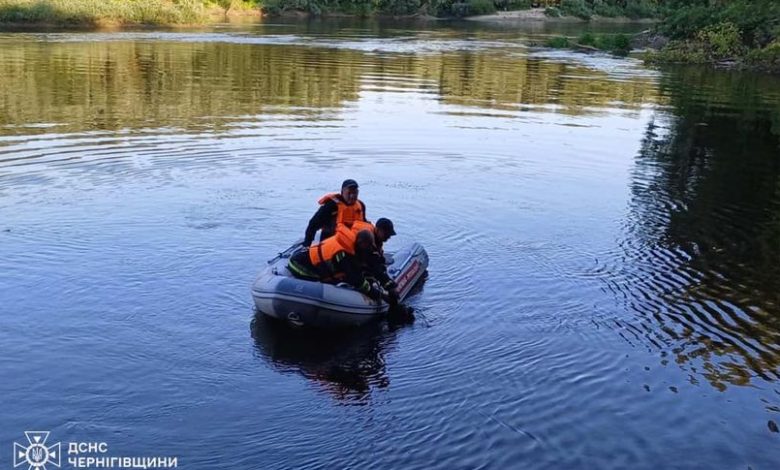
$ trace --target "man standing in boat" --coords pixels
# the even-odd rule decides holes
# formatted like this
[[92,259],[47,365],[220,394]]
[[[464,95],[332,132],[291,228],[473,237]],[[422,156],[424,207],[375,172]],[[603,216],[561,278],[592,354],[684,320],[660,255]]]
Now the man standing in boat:
[[342,184],[340,193],[330,193],[323,196],[319,201],[320,207],[310,220],[306,229],[303,246],[309,247],[314,240],[317,231],[321,229],[320,240],[324,240],[334,235],[339,224],[351,228],[355,221],[366,221],[365,212],[365,204],[358,199],[359,187],[357,182],[352,179],[347,179]]

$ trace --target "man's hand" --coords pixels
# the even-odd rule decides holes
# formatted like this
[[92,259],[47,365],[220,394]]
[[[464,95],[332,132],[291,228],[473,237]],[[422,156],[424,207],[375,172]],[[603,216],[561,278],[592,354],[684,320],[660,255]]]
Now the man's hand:
[[366,295],[373,300],[378,301],[381,299],[382,293],[381,289],[376,285],[374,284],[373,283],[370,289]]
[[394,306],[398,304],[399,300],[399,294],[396,288],[393,288],[388,291],[388,303],[390,306]]

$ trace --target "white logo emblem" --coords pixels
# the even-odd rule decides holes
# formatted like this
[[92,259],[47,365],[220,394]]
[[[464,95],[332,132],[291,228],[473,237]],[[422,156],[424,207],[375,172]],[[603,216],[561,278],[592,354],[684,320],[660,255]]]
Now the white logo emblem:
[[56,467],[60,467],[61,462],[59,442],[48,447],[45,445],[50,432],[46,431],[24,431],[29,445],[22,445],[14,442],[14,467],[18,467],[24,464],[29,465],[28,470],[46,470],[46,464],[51,464]]

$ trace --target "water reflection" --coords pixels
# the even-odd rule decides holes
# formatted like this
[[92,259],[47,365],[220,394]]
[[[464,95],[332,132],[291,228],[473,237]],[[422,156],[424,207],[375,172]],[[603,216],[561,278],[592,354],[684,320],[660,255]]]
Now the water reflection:
[[[584,67],[571,60],[553,61],[527,56],[514,41],[499,42],[476,39],[462,42],[466,49],[451,48],[435,53],[417,54],[372,51],[384,43],[374,39],[355,42],[361,47],[328,44],[312,47],[303,39],[291,38],[292,44],[246,44],[245,36],[226,36],[225,42],[205,42],[206,35],[168,33],[169,42],[142,41],[129,36],[125,41],[100,41],[100,35],[82,35],[80,41],[48,42],[51,38],[32,35],[16,37],[12,46],[0,48],[0,135],[25,135],[49,132],[75,132],[173,126],[204,130],[225,131],[252,121],[273,125],[260,116],[303,113],[306,118],[338,110],[359,99],[361,91],[432,93],[445,103],[489,109],[523,111],[527,105],[536,105],[534,112],[559,112],[574,115],[593,113],[604,107],[639,110],[644,104],[657,102],[654,78],[634,73],[620,73],[608,57]],[[413,41],[410,52],[426,44],[424,38]]]
[[350,404],[361,404],[369,402],[374,391],[384,389],[390,385],[385,366],[385,356],[394,346],[396,339],[395,331],[384,328],[382,324],[373,324],[359,330],[324,334],[320,331],[295,329],[257,313],[251,323],[251,331],[258,354],[281,373],[293,373],[302,375],[318,389],[327,393],[340,401]]
[[640,315],[641,324],[634,331],[656,347],[673,356],[676,363],[691,372],[691,382],[703,378],[721,391],[729,385],[746,385],[755,377],[776,381],[780,364],[780,171],[780,98],[755,92],[761,89],[780,89],[778,78],[694,69],[684,69],[671,72],[660,85],[673,104],[674,115],[660,115],[648,125],[632,177],[630,211],[622,249],[637,269],[629,275],[614,276],[609,290],[620,294],[629,308]]
[[494,109],[522,111],[528,105],[547,105],[534,107],[534,111],[558,112],[571,115],[595,114],[604,112],[602,108],[621,108],[637,110],[644,104],[656,103],[657,99],[655,81],[652,77],[611,75],[607,71],[587,67],[567,61],[557,62],[530,56],[508,58],[501,54],[464,52],[441,57],[441,70],[434,70],[433,74],[439,77],[440,94],[445,103]]
[[360,57],[356,51],[338,50],[312,54],[307,48],[254,47],[231,44],[188,43],[156,44],[129,42],[84,42],[80,43],[27,43],[0,49],[0,78],[3,82],[0,92],[2,134],[30,133],[30,129],[17,130],[17,126],[27,126],[43,123],[60,125],[59,132],[170,126],[223,129],[238,117],[266,113],[277,114],[280,107],[285,114],[300,107],[306,111],[343,106],[345,101],[358,99]]

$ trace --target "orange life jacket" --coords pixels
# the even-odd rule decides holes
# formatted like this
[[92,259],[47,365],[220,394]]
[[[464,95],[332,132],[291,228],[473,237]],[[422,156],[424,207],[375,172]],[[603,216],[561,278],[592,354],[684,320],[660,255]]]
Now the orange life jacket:
[[383,256],[383,242],[376,236],[375,227],[372,223],[364,220],[359,221],[355,221],[350,229],[356,234],[363,230],[367,230],[371,232],[374,236],[374,245],[377,250],[379,254]]
[[318,202],[321,205],[325,204],[328,200],[331,200],[337,204],[338,210],[335,222],[335,226],[343,224],[350,228],[355,221],[365,221],[365,215],[363,212],[363,203],[358,199],[353,205],[347,205],[341,198],[340,193],[328,193],[321,197]]
[[309,255],[312,265],[318,268],[324,268],[332,276],[336,278],[344,274],[336,272],[335,265],[344,255],[355,255],[355,245],[357,234],[343,225],[339,225],[334,235],[316,245],[312,245],[309,249]]
[[352,227],[350,227],[353,232],[357,233],[363,230],[367,230],[374,234],[375,227],[373,224],[364,220],[357,220],[353,222]]

